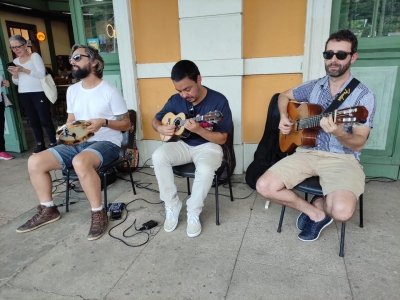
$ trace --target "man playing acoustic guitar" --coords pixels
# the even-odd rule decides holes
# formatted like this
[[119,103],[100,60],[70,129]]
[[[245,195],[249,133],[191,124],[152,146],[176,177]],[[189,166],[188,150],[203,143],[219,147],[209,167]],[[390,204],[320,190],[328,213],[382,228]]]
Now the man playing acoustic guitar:
[[[358,43],[355,35],[350,30],[340,30],[330,36],[325,45],[323,56],[325,60],[325,67],[327,75],[323,78],[306,82],[299,86],[281,93],[278,100],[278,105],[281,117],[279,128],[283,137],[291,133],[298,124],[292,121],[288,115],[288,108],[289,100],[293,99],[298,102],[305,102],[321,105],[325,111],[337,98],[342,109],[353,106],[364,106],[369,114],[362,126],[354,126],[335,123],[332,115],[321,118],[319,124],[322,129],[317,133],[315,146],[298,147],[295,153],[279,161],[260,177],[256,186],[259,193],[265,197],[279,203],[296,209],[301,212],[297,220],[297,228],[302,231],[298,236],[301,241],[313,241],[317,239],[323,229],[334,220],[345,222],[351,218],[355,211],[357,200],[364,190],[365,175],[359,162],[360,155],[369,135],[375,112],[375,98],[373,92],[363,84],[353,80],[350,70],[350,65],[354,63],[358,57],[357,48]],[[314,197],[309,204],[294,193],[291,189],[304,180],[313,176],[319,176],[323,192],[326,197]]]
[[75,145],[59,145],[31,156],[28,161],[28,169],[32,184],[39,198],[40,204],[38,208],[39,212],[16,230],[21,233],[31,231],[60,219],[60,213],[52,200],[52,179],[49,172],[53,170],[59,170],[73,167],[83,189],[90,203],[92,219],[88,236],[88,240],[94,240],[99,238],[107,231],[108,219],[105,208],[101,205],[101,185],[99,176],[95,170],[101,166],[109,164],[118,158],[122,139],[122,131],[129,130],[131,125],[125,101],[116,88],[102,79],[104,66],[104,62],[97,50],[89,46],[79,45],[73,45],[70,60],[72,67],[72,75],[81,81],[69,87],[67,91],[67,109],[68,115],[67,124],[78,120],[88,121],[87,131],[95,134],[88,141]]
[[[222,94],[202,85],[202,78],[197,67],[193,62],[186,60],[181,60],[174,65],[171,74],[171,78],[175,88],[179,92],[171,97],[159,113],[158,112],[152,122],[153,128],[164,137],[171,137],[178,131],[180,123],[172,122],[168,118],[167,122],[163,123],[164,117],[167,113],[177,114],[184,113],[189,118],[184,124],[184,128],[189,131],[190,135],[175,142],[165,143],[153,153],[152,160],[160,191],[160,199],[165,202],[166,216],[164,226],[165,232],[172,232],[177,226],[182,203],[178,196],[173,174],[172,167],[192,162],[197,166],[191,195],[187,202],[187,236],[196,238],[201,232],[201,224],[199,218],[205,199],[212,184],[214,173],[221,165],[223,155],[222,146],[226,141],[232,125],[232,117],[228,101]],[[201,116],[216,111],[224,117],[216,124],[206,122],[200,123],[193,119],[196,116]]]

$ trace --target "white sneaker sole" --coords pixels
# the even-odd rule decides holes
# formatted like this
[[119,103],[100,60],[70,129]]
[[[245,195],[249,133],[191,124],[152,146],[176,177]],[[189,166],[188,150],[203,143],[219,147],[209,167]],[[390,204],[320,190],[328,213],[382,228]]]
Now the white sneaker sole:
[[165,226],[165,222],[164,225],[164,230],[167,232],[171,232],[175,230],[179,222],[179,215],[182,207],[182,203],[180,200],[178,204],[179,205],[179,209],[177,222],[175,224],[172,228],[166,228]]
[[194,233],[191,233],[187,232],[188,237],[196,237],[201,234],[202,229],[200,227],[200,230]]

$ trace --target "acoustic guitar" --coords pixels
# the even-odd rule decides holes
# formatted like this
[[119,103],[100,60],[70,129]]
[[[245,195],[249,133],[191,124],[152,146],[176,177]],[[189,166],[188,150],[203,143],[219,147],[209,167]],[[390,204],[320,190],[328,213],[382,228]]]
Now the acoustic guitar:
[[[174,135],[170,136],[165,136],[161,134],[160,135],[161,140],[165,142],[175,142],[182,138],[186,138],[190,135],[190,131],[183,127],[187,121],[185,114],[183,112],[176,115],[170,112],[165,115],[161,121],[162,125],[175,125]],[[210,124],[214,123],[218,123],[222,120],[223,116],[222,112],[215,110],[217,111],[210,112],[205,115],[196,117],[190,119],[196,122],[205,122]]]
[[315,147],[317,135],[321,129],[319,124],[321,119],[330,115],[332,115],[335,123],[354,124],[361,124],[366,122],[368,115],[368,110],[363,106],[356,106],[334,111],[329,113],[321,113],[323,110],[323,106],[316,104],[293,102],[292,100],[288,105],[287,111],[290,119],[293,123],[293,127],[289,133],[284,135],[280,131],[279,142],[281,151],[292,153],[299,146]]

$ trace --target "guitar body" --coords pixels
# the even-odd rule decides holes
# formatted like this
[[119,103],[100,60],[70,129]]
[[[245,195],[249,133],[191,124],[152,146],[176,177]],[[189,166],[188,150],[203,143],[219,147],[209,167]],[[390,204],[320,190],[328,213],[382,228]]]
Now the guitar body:
[[292,129],[289,133],[285,135],[280,132],[279,141],[281,151],[290,153],[294,152],[297,147],[303,145],[303,146],[314,147],[316,143],[316,138],[318,133],[320,129],[319,127],[311,128],[300,130],[297,127],[297,120],[301,119],[306,118],[320,114],[323,110],[322,106],[317,104],[303,103],[293,102],[289,102],[287,110],[288,111],[289,119],[294,123]]
[[165,115],[161,122],[164,125],[175,125],[176,127],[174,134],[175,135],[169,136],[165,136],[161,134],[160,135],[161,140],[165,142],[175,142],[179,140],[181,138],[186,138],[190,135],[190,131],[187,130],[183,127],[184,121],[186,117],[184,113],[180,113],[176,115],[170,112],[166,114]]

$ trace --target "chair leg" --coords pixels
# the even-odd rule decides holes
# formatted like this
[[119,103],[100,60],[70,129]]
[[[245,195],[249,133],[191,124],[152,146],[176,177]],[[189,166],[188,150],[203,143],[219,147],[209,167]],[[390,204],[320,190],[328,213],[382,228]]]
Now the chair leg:
[[216,225],[220,225],[219,218],[219,204],[218,187],[218,183],[217,185],[218,179],[218,177],[215,173],[214,178],[216,184],[215,185],[215,192],[216,208]]
[[190,181],[188,176],[187,179],[187,183],[188,195],[191,195],[190,186]]
[[344,256],[344,248],[345,236],[345,232],[346,222],[344,222],[342,223],[341,234],[340,249],[339,256],[342,257]]
[[282,208],[280,218],[278,227],[277,232],[280,233],[281,231],[281,229],[283,221],[285,210],[286,206],[284,205],[282,205]]
[[128,169],[129,171],[130,179],[134,195],[136,195],[136,192],[133,179],[132,175],[132,171],[130,167]]
[[231,201],[234,201],[232,190],[232,186],[230,174],[230,168],[228,164],[226,164],[227,171],[228,177],[229,190],[230,192]]
[[104,199],[104,208],[107,209],[107,203],[108,205],[107,200],[107,179],[106,172],[104,172],[102,173],[103,177],[103,183]]
[[363,228],[363,194],[361,194],[359,198],[359,202],[360,218],[360,227]]
[[67,173],[66,186],[66,212],[69,212],[69,199],[70,185],[69,178],[70,172],[69,174],[69,169],[67,169]]

